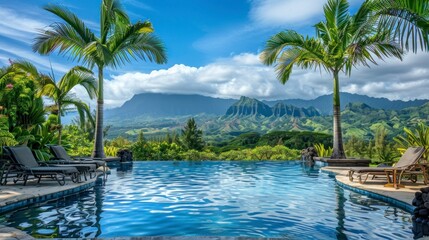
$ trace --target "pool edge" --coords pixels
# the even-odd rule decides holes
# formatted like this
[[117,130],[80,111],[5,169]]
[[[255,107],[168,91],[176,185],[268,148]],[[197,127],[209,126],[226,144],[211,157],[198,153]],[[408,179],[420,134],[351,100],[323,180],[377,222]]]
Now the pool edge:
[[37,196],[31,195],[33,196],[28,196],[28,198],[16,200],[16,201],[12,200],[12,202],[6,202],[5,206],[0,206],[0,214],[4,214],[11,211],[19,209],[25,207],[29,205],[40,203],[65,197],[77,194],[83,191],[91,188],[95,186],[96,182],[96,180],[93,181],[88,183],[56,192],[49,193]]
[[390,204],[396,207],[398,207],[408,212],[409,213],[413,213],[415,207],[408,203],[390,196],[388,196],[368,190],[351,186],[337,179],[337,173],[334,172],[326,169],[321,169],[322,172],[327,173],[331,176],[335,177],[335,180],[336,184],[343,188],[365,195],[370,197]]

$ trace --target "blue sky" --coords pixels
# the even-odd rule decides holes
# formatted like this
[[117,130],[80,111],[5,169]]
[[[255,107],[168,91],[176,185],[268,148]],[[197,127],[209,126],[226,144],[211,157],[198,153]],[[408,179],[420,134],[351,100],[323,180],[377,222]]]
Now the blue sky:
[[[108,69],[105,78],[105,95],[107,107],[117,107],[136,94],[144,92],[156,92],[196,94],[225,98],[237,98],[242,95],[263,99],[314,98],[332,91],[330,76],[324,73],[295,69],[289,82],[284,86],[278,83],[272,67],[263,66],[258,59],[258,55],[264,46],[264,42],[272,35],[284,29],[294,29],[303,34],[313,34],[312,26],[322,19],[324,0],[144,0],[123,0],[122,2],[133,22],[148,19],[153,23],[156,35],[160,37],[166,45],[168,56],[168,64],[159,65],[140,61],[132,62],[118,69]],[[31,45],[38,31],[59,19],[41,8],[47,4],[58,4],[68,8],[86,22],[89,27],[96,31],[98,24],[100,0],[77,1],[73,0],[20,0],[20,1],[0,1],[0,15],[3,19],[0,23],[0,61],[2,65],[8,64],[8,59],[26,59],[36,64],[41,71],[48,72],[51,62],[57,77],[76,64],[66,57],[53,54],[49,56],[41,56],[31,51]],[[419,53],[406,56],[404,61],[389,60],[369,69],[361,67],[352,72],[352,78],[342,77],[341,90],[349,92],[393,99],[403,99],[428,98],[426,93],[429,88],[428,53]],[[353,11],[363,0],[351,0]],[[76,93],[80,98],[87,99],[82,91],[77,88]]]

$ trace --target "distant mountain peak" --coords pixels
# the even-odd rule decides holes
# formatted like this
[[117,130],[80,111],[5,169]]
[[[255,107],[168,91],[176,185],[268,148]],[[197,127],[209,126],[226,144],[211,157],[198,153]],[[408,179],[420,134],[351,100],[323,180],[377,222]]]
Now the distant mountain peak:
[[302,117],[307,117],[318,116],[321,114],[314,108],[301,108],[290,105],[285,104],[281,102],[277,103],[272,107],[256,99],[242,96],[239,100],[232,105],[227,111],[225,115],[228,116],[263,116],[268,117],[272,116],[279,117],[285,116]]
[[272,109],[267,105],[260,101],[256,99],[243,96],[241,96],[240,99],[231,106],[230,106],[226,112],[227,117],[228,116],[237,116],[260,115],[265,116],[267,117],[272,115]]

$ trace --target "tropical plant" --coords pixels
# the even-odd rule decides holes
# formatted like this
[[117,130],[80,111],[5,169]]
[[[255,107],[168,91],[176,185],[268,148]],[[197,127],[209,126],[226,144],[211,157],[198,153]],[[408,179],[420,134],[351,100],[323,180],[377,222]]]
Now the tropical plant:
[[92,150],[92,143],[88,136],[90,133],[86,132],[86,131],[81,129],[79,126],[71,124],[72,125],[66,125],[63,132],[64,136],[67,136],[67,141],[68,139],[69,146],[63,144],[64,147],[67,148],[68,152],[70,152],[70,155],[75,156],[88,156],[91,154]]
[[157,37],[152,34],[153,30],[151,22],[147,21],[132,24],[127,14],[122,7],[119,0],[102,0],[100,8],[100,36],[96,38],[96,34],[88,28],[86,24],[73,13],[67,9],[59,6],[51,5],[46,6],[44,9],[59,17],[64,22],[57,22],[48,29],[40,33],[33,46],[33,50],[42,54],[48,54],[58,49],[60,54],[67,55],[71,55],[73,58],[86,64],[91,68],[96,65],[98,69],[98,92],[96,118],[96,130],[93,157],[105,157],[103,146],[103,119],[104,97],[103,90],[104,68],[108,66],[115,68],[128,62],[134,59],[142,59],[162,63],[166,63],[166,56],[163,44]]
[[292,30],[283,31],[273,36],[268,40],[264,49],[260,56],[263,63],[267,65],[276,65],[277,76],[281,83],[285,84],[289,79],[294,65],[306,69],[323,69],[333,76],[333,153],[331,157],[337,159],[346,157],[344,150],[341,130],[340,109],[339,78],[341,72],[350,75],[353,68],[359,65],[368,66],[371,64],[377,64],[375,58],[395,57],[401,59],[403,53],[399,46],[395,43],[392,32],[383,29],[377,28],[373,19],[373,15],[367,3],[362,4],[354,16],[349,14],[349,4],[347,0],[329,0],[324,7],[324,14],[325,20],[320,22],[315,25],[316,35],[315,37],[304,36]]
[[[0,114],[0,148],[3,146],[9,146],[17,144],[17,142],[14,137],[14,135],[10,132],[9,131],[8,124],[8,120],[6,116],[1,116]],[[0,149],[0,153],[2,150],[3,149]]]
[[398,153],[395,150],[393,144],[387,142],[386,139],[387,134],[388,136],[388,131],[383,127],[381,126],[376,130],[375,135],[375,139],[374,143],[375,153],[377,157],[379,163],[384,163],[390,165],[393,163],[394,159],[398,157]]
[[0,92],[0,114],[8,117],[8,126],[10,131],[13,132],[16,127],[27,129],[29,129],[36,125],[41,124],[45,121],[45,111],[42,98],[36,96],[36,88],[37,90],[36,82],[30,77],[16,71],[17,70],[9,66],[7,77],[0,78],[0,87],[5,86]]
[[198,129],[197,125],[194,119],[195,118],[191,118],[187,121],[186,125],[182,131],[181,141],[185,149],[190,150],[192,150],[191,149],[200,151],[204,148],[205,144],[203,139],[202,136],[202,130]]
[[393,139],[398,143],[400,147],[397,149],[402,153],[404,153],[408,147],[412,147],[421,146],[425,147],[426,150],[423,156],[426,159],[428,159],[429,153],[429,127],[423,123],[419,123],[417,127],[414,131],[408,128],[404,127],[405,136],[398,136]]
[[116,156],[118,152],[120,149],[119,147],[113,146],[106,146],[105,145],[104,150],[107,156]]
[[14,67],[22,71],[33,78],[38,84],[37,96],[46,96],[50,98],[54,101],[54,105],[48,107],[53,113],[57,115],[58,121],[58,144],[61,144],[62,128],[61,116],[68,112],[77,110],[81,121],[84,122],[85,116],[90,116],[90,111],[88,105],[77,98],[72,91],[78,86],[83,87],[91,99],[96,96],[96,83],[92,71],[81,66],[77,66],[72,68],[65,74],[61,78],[57,83],[54,76],[54,74],[48,75],[40,73],[34,65],[26,61],[15,61],[13,64]]
[[332,147],[325,147],[325,145],[320,143],[318,143],[314,145],[314,147],[319,157],[327,157],[331,156],[333,151]]

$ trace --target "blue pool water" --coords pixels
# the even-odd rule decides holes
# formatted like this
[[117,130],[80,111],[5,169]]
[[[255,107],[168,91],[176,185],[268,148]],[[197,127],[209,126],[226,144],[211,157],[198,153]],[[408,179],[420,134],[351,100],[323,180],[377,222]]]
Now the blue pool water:
[[106,237],[129,236],[238,236],[261,237],[281,237],[285,239],[411,239],[411,214],[390,205],[344,189],[336,185],[335,180],[326,173],[321,173],[317,167],[308,167],[297,161],[279,162],[137,162],[112,168],[112,172],[105,185],[100,185],[79,195],[37,206],[33,206],[0,216],[1,223],[21,229],[37,237]]

